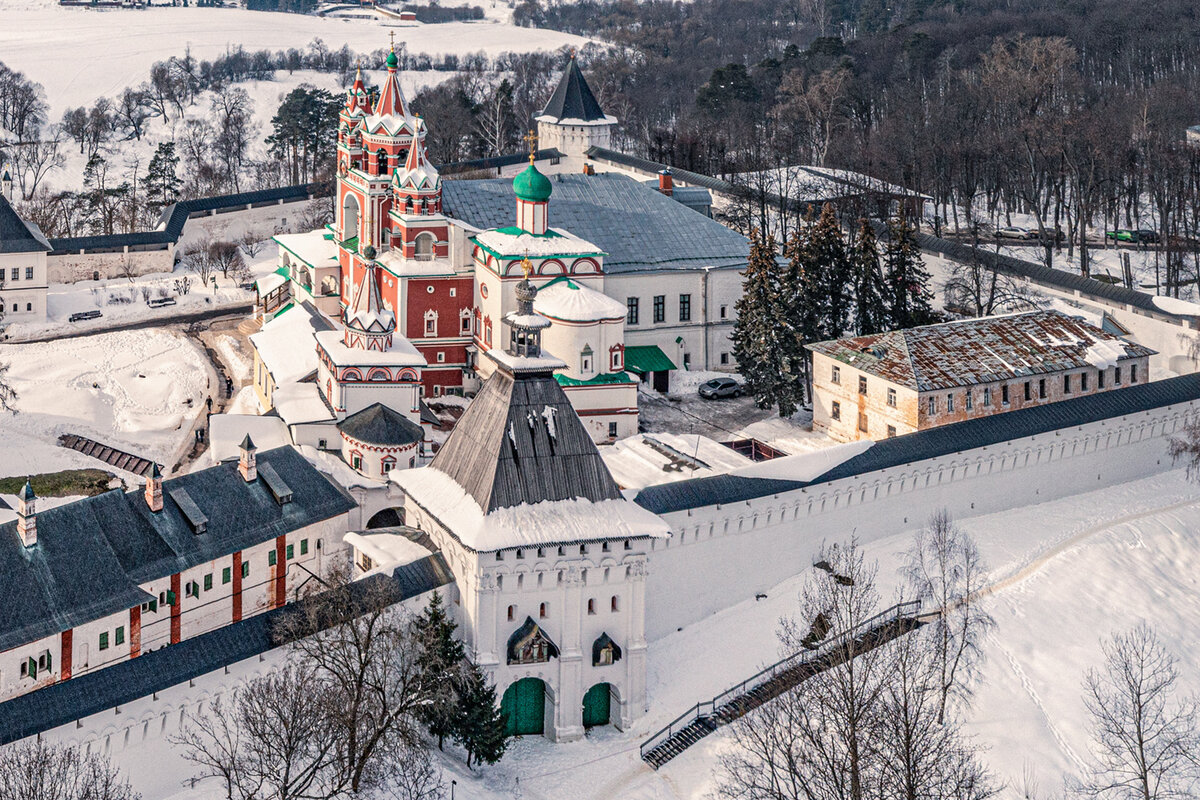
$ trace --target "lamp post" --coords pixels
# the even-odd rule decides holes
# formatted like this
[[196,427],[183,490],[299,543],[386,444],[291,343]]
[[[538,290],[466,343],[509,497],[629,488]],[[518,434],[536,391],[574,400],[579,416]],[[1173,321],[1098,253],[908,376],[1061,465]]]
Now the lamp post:
[[455,794],[456,780],[452,779],[451,784],[451,800],[454,800]]

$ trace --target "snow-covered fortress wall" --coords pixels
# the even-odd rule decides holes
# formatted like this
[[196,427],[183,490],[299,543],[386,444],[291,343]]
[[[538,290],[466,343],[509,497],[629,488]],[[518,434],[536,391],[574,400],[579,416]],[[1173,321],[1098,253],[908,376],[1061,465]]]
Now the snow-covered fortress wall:
[[823,543],[844,541],[854,533],[862,542],[890,536],[923,524],[933,510],[944,506],[956,519],[1005,510],[1024,504],[1036,504],[1141,478],[1173,467],[1167,452],[1168,440],[1200,403],[1194,400],[1019,439],[745,501],[673,512],[662,515],[672,527],[672,538],[655,542],[650,553],[646,593],[646,634],[649,641],[764,591],[809,567]]

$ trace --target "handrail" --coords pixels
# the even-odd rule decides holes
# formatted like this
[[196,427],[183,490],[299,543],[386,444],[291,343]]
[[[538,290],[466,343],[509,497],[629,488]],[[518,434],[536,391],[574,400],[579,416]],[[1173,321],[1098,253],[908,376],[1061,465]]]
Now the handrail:
[[812,650],[805,649],[790,655],[764,668],[749,678],[706,701],[699,702],[645,740],[640,748],[640,756],[644,759],[646,755],[678,732],[699,719],[710,716],[727,704],[726,698],[743,695],[761,683],[781,672],[825,655],[829,650],[861,632],[878,628],[897,619],[914,617],[921,604],[919,600],[900,602],[880,612],[833,637],[827,638]]

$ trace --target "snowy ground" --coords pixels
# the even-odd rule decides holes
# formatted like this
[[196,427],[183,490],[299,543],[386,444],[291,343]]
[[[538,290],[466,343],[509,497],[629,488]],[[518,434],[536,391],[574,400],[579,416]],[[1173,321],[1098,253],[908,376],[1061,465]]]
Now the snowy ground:
[[[1147,617],[1181,658],[1182,690],[1200,690],[1200,648],[1193,633],[1200,622],[1200,605],[1195,604],[1200,572],[1200,495],[1179,470],[1117,487],[1009,512],[958,520],[975,536],[989,564],[995,588],[988,605],[998,624],[986,643],[986,659],[968,729],[989,749],[984,758],[1009,787],[1004,796],[1014,799],[1026,769],[1040,782],[1044,797],[1059,790],[1064,774],[1077,772],[1089,748],[1079,687],[1085,670],[1099,661],[1099,639]],[[697,701],[713,696],[779,657],[775,635],[779,620],[793,611],[803,574],[775,586],[762,601],[751,599],[650,644],[648,655],[649,712],[624,734],[609,728],[595,730],[583,741],[558,746],[535,736],[514,741],[501,764],[471,774],[452,755],[439,758],[447,779],[457,780],[456,797],[472,800],[579,798],[646,800],[706,800],[713,788],[716,757],[730,742],[722,732],[709,737],[656,773],[638,759],[639,742]],[[147,800],[216,798],[215,786],[181,791],[189,767],[160,739],[115,755]],[[879,561],[880,595],[889,603],[898,585],[897,568],[912,536],[906,533],[871,544],[866,555]]]
[[0,363],[10,364],[8,377],[18,394],[18,414],[0,419],[0,475],[25,474],[86,467],[110,469],[103,463],[57,445],[58,436],[67,432],[82,435],[171,466],[176,462],[181,446],[188,443],[194,419],[201,413],[209,385],[211,371],[204,356],[189,339],[162,329],[145,329],[58,340],[48,343],[0,345]]

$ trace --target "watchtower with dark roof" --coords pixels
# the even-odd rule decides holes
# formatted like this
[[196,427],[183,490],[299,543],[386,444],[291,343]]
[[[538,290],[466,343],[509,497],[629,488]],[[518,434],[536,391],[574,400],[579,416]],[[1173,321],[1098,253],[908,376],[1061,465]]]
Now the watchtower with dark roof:
[[582,157],[590,147],[606,148],[610,146],[612,129],[617,123],[616,117],[606,114],[601,107],[572,54],[570,61],[549,101],[540,114],[534,117],[538,124],[538,136],[542,147],[555,147],[569,157]]

